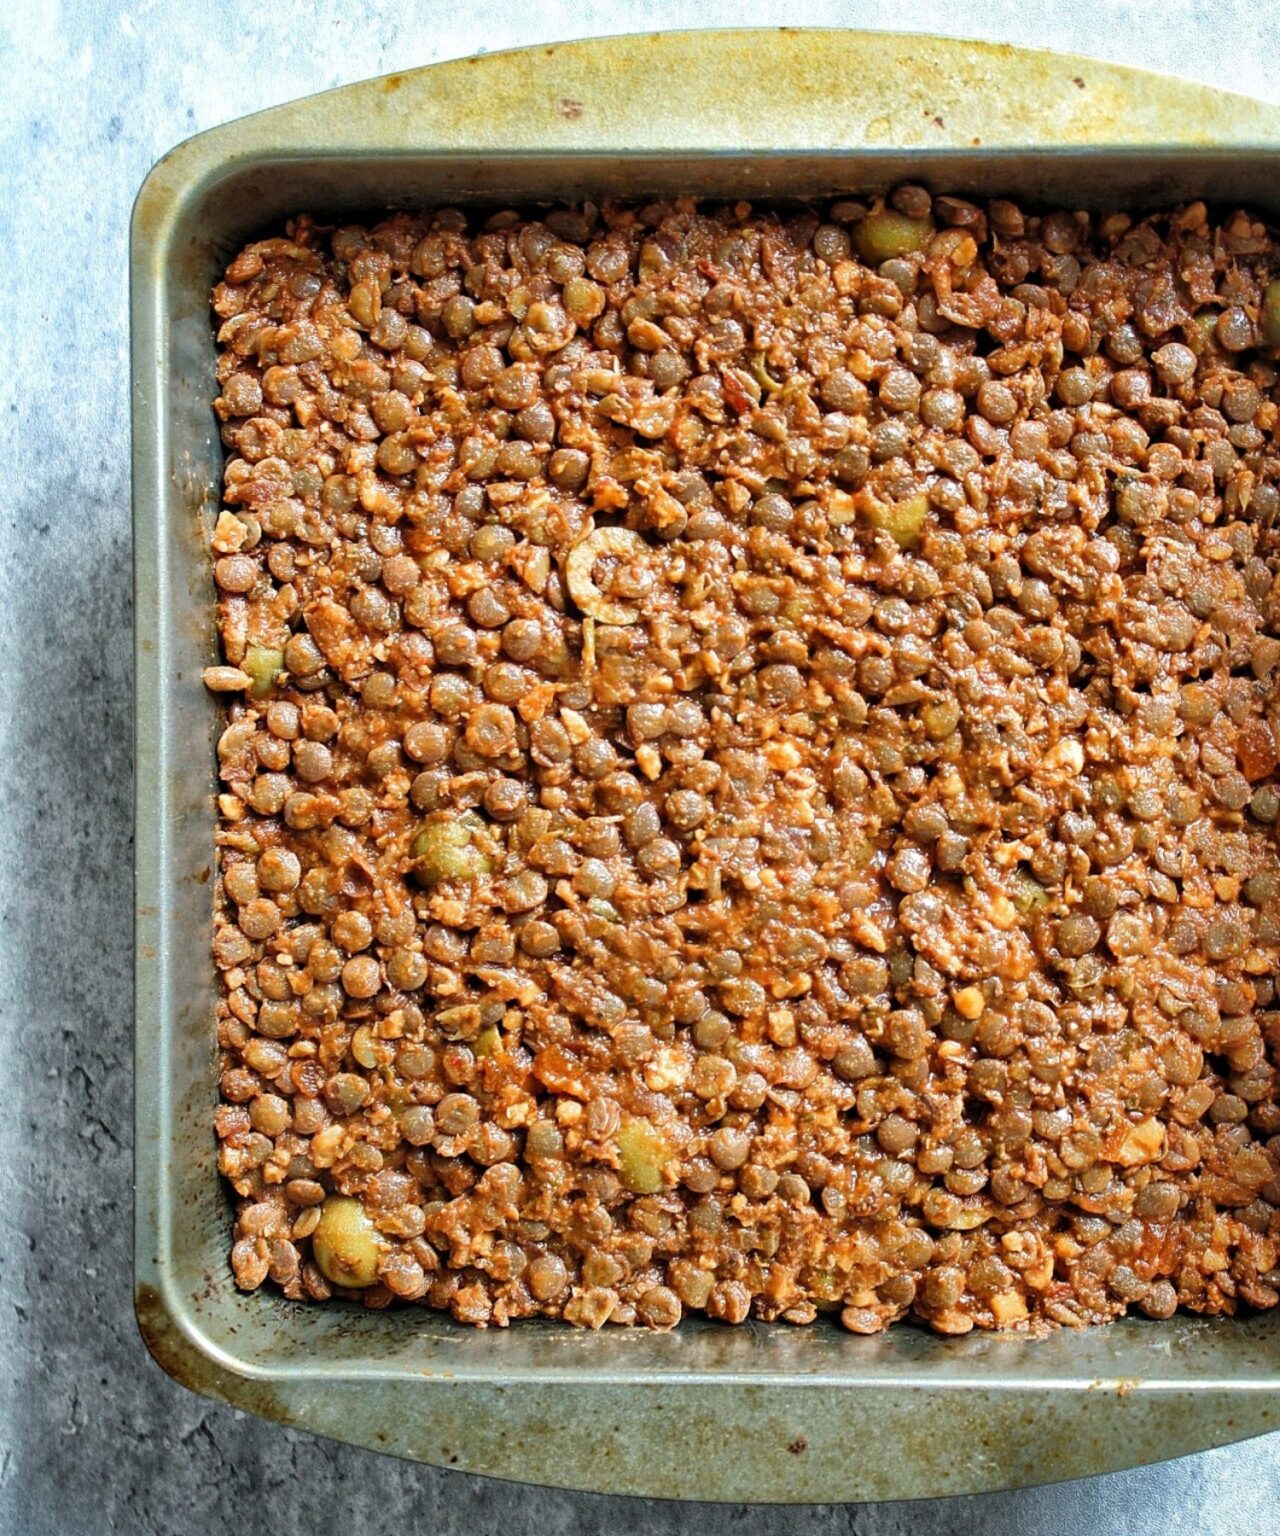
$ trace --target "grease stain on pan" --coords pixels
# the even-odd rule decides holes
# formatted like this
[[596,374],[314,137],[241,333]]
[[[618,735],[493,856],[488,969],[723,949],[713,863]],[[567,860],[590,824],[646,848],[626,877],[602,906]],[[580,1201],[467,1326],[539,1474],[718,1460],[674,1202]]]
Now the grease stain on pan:
[[282,1423],[292,1423],[295,1417],[269,1383],[234,1376],[209,1358],[175,1325],[159,1292],[148,1283],[139,1283],[135,1290],[135,1313],[142,1338],[151,1356],[167,1375],[193,1392],[233,1403],[239,1408]]

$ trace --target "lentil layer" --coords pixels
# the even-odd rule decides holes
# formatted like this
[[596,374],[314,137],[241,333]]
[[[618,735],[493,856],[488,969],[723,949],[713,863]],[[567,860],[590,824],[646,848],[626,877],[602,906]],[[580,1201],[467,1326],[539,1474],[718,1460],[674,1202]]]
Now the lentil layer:
[[237,1195],[233,1274],[246,1290],[271,1280],[291,1298],[421,1301],[477,1326],[533,1315],[668,1328],[686,1312],[806,1323],[825,1310],[861,1334],[909,1316],[947,1334],[1275,1305],[1280,1284],[1277,746],[1280,262],[1271,232],[1246,212],[1214,222],[1202,203],[1144,219],[978,204],[905,185],[891,197],[794,212],[679,202],[467,218],[455,208],[333,230],[305,218],[237,255],[215,291],[226,502],[212,535],[222,659],[205,681],[224,696],[216,920],[221,1168]]

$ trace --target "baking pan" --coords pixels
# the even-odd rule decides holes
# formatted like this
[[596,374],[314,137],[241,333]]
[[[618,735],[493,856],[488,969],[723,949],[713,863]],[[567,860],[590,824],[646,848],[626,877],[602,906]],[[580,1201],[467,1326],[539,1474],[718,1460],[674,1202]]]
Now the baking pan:
[[154,167],[139,195],[131,228],[137,718],[136,1276],[139,1325],[156,1360],[181,1383],[246,1410],[356,1444],[474,1472],[570,1487],[676,1497],[802,1502],[960,1493],[1092,1474],[1231,1442],[1280,1424],[1280,1312],[1243,1319],[1138,1321],[1038,1340],[977,1334],[948,1340],[906,1327],[859,1339],[833,1326],[686,1324],[673,1333],[583,1332],[540,1321],[479,1333],[423,1309],[316,1308],[234,1289],[228,1262],[230,1211],[215,1170],[214,986],[210,958],[215,709],[199,678],[216,651],[204,532],[217,509],[222,455],[212,410],[215,354],[207,294],[221,266],[245,240],[296,211],[376,215],[390,206],[698,192],[719,197],[833,194],[920,178],[935,188],[1081,206],[1132,207],[1204,195],[1278,210],[1280,110],[1189,84],[1085,60],[925,37],[824,31],[741,31],[638,36],[474,58],[355,85],[236,122],[185,143]]

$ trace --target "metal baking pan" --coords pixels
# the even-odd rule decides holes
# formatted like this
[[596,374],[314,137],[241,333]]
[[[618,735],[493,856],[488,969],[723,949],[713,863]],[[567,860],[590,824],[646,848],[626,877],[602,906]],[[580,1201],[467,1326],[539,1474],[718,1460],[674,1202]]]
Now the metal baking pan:
[[245,240],[300,209],[338,216],[447,201],[536,202],[568,197],[683,193],[778,198],[882,187],[909,176],[941,189],[1085,206],[1133,207],[1201,196],[1278,210],[1280,110],[1197,86],[1070,57],[922,37],[826,31],[741,31],[629,37],[481,57],[370,81],[237,121],[183,144],[153,168],[137,200],[132,227],[132,328],[137,715],[136,1270],[138,1320],[153,1355],[176,1380],[245,1410],[360,1445],[474,1472],[577,1488],[689,1498],[798,1502],[945,1495],[1098,1473],[1231,1442],[1280,1425],[1280,1312],[1245,1319],[1138,1321],[1034,1340],[986,1335],[944,1340],[907,1327],[861,1339],[827,1326],[687,1324],[669,1336],[534,1323],[480,1333],[421,1309],[312,1308],[234,1289],[228,1262],[230,1212],[215,1170],[211,888],[216,710],[199,681],[216,648],[204,529],[217,507],[222,455],[213,415],[214,349],[207,295],[220,267]]

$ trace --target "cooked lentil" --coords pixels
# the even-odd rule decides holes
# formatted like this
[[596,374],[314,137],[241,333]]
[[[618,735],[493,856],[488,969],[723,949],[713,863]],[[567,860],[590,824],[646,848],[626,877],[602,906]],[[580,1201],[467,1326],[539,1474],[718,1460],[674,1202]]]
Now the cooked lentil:
[[274,1282],[291,1298],[419,1301],[479,1326],[531,1315],[669,1328],[687,1311],[808,1323],[822,1310],[863,1334],[910,1316],[946,1334],[1273,1306],[1280,1297],[1277,770],[1280,261],[1271,231],[1245,212],[1212,223],[1203,203],[1145,219],[976,204],[909,185],[890,198],[787,213],[675,203],[469,219],[455,208],[331,230],[304,218],[238,254],[214,293],[226,494],[211,540],[222,654],[204,680],[224,698],[216,922],[221,1168],[239,1197],[231,1265],[242,1288]]

